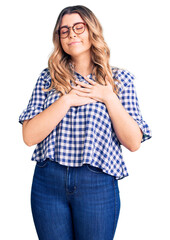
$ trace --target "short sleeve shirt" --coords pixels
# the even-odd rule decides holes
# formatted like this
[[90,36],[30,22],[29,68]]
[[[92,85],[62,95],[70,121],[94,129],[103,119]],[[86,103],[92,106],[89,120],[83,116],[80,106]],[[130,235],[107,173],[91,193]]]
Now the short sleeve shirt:
[[[95,167],[101,168],[104,173],[114,176],[117,179],[121,179],[129,175],[123,157],[121,145],[117,137],[105,104],[102,102],[97,102],[79,106],[74,106],[70,108],[64,117],[48,136],[41,142],[37,144],[34,151],[31,159],[34,161],[41,162],[47,159],[58,162],[59,164],[72,167],[78,167],[84,164],[89,164]],[[118,79],[117,85],[119,90],[118,97],[123,106],[129,114],[137,123],[143,134],[142,142],[152,137],[150,128],[143,118],[140,110],[137,96],[134,84],[134,75],[128,71],[112,67],[113,79]],[[45,92],[41,89],[50,87],[51,81],[51,77],[48,67],[41,72],[34,88],[26,109],[21,114],[18,121],[22,124],[24,120],[27,120],[32,118],[47,108],[53,103],[59,99],[60,95],[55,89]],[[75,72],[75,75],[78,80],[90,84],[81,75]],[[91,73],[88,77],[93,80]]]

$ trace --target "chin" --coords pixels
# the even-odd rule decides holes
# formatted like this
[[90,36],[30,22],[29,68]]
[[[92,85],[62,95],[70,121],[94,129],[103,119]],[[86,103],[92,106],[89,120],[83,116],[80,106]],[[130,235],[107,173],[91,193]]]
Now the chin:
[[68,53],[71,57],[79,57],[79,56],[84,54],[86,52],[82,51],[84,52],[80,51],[72,51]]

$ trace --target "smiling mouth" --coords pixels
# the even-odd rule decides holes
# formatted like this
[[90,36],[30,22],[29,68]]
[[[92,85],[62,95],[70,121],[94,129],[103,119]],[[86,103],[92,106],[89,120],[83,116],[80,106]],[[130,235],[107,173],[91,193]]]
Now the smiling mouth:
[[73,42],[69,44],[69,46],[72,45],[76,45],[80,43],[81,42]]

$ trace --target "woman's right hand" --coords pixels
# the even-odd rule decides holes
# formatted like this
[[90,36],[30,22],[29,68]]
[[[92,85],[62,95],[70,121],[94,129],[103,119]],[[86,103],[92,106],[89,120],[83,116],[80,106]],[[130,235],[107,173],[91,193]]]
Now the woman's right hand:
[[68,102],[70,106],[70,107],[75,106],[80,106],[85,105],[90,103],[94,103],[97,102],[97,101],[89,97],[82,97],[76,94],[76,90],[75,89],[71,89],[69,93],[64,96],[68,99]]
[[82,97],[77,95],[75,89],[72,89],[69,93],[64,95],[57,100],[53,103],[47,108],[35,116],[31,119],[27,120],[24,121],[23,126],[23,137],[24,141],[28,146],[32,146],[39,143],[45,139],[54,129],[61,121],[63,118],[67,113],[71,106],[79,106],[91,103],[95,103],[97,101],[93,99],[88,97]]

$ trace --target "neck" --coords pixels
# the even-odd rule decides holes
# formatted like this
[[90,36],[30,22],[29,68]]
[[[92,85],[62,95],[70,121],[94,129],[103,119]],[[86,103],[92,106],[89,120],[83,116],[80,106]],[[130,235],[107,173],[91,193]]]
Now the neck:
[[72,60],[74,64],[74,69],[75,71],[83,76],[86,76],[92,73],[93,65],[91,59],[92,58],[87,58],[85,59],[84,57],[78,56],[80,57],[72,58]]

